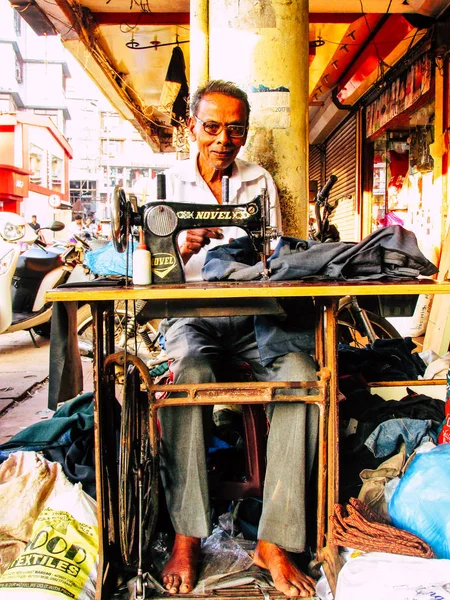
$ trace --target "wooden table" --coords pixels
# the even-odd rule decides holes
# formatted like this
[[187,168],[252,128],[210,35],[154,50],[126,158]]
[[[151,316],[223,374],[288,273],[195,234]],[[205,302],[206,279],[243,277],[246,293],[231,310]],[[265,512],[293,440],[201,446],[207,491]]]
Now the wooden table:
[[[277,299],[309,296],[315,298],[316,312],[316,357],[320,368],[318,381],[300,385],[295,395],[277,395],[276,401],[299,401],[319,405],[320,415],[318,461],[317,558],[324,561],[329,579],[333,580],[338,570],[337,549],[326,545],[327,524],[338,498],[338,433],[336,312],[339,298],[349,295],[359,296],[421,294],[449,294],[450,283],[438,283],[429,279],[357,282],[305,281],[267,282],[233,282],[117,287],[104,287],[55,289],[47,293],[46,300],[56,302],[90,302],[93,315],[95,336],[94,354],[95,434],[95,452],[98,514],[100,529],[100,564],[96,600],[107,598],[114,562],[118,560],[118,510],[115,496],[117,489],[117,464],[111,437],[112,431],[111,416],[108,412],[108,400],[100,383],[104,374],[106,357],[114,353],[114,339],[111,330],[114,300],[148,300],[153,318],[192,316],[209,316],[251,314],[273,314],[279,310]],[[292,388],[292,384],[278,384],[212,384],[181,387],[187,391],[187,399],[163,400],[167,404],[267,403],[273,401],[275,389]],[[149,401],[156,409],[160,404],[154,397],[154,390],[163,388],[148,384]],[[316,395],[301,395],[305,387],[317,389]],[[170,386],[174,392],[178,386]]]

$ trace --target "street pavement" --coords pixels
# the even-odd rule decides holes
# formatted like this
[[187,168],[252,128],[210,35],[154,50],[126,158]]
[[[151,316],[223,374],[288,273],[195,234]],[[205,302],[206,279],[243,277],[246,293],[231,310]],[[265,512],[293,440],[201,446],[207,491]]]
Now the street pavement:
[[[47,409],[48,394],[49,352],[50,340],[39,336],[35,336],[39,348],[34,347],[30,334],[24,330],[14,333],[0,335],[0,444],[4,443],[21,430],[30,425],[43,419],[51,418],[54,412]],[[91,362],[83,358],[83,367],[85,387],[85,391],[93,391]]]

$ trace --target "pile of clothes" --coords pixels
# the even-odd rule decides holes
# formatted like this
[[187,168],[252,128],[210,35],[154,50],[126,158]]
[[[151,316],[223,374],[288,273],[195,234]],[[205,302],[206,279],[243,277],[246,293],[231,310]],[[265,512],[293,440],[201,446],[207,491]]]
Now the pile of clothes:
[[340,503],[346,503],[350,497],[359,497],[388,519],[384,498],[384,487],[387,482],[400,474],[408,459],[421,444],[428,441],[436,443],[445,415],[445,405],[441,400],[417,393],[408,388],[406,394],[400,401],[392,400],[387,401],[369,391],[368,382],[386,381],[417,380],[424,374],[426,366],[418,354],[413,352],[415,346],[409,337],[402,339],[377,340],[371,347],[359,348],[340,346],[338,354],[339,366],[339,389],[345,399],[340,404]]

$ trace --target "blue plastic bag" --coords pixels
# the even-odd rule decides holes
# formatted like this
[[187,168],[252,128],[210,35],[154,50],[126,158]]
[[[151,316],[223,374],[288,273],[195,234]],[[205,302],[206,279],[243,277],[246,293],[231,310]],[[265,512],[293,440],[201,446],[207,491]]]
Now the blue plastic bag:
[[431,546],[437,558],[443,558],[450,559],[450,444],[442,444],[428,452],[416,455],[396,489],[388,505],[388,511],[395,526],[417,535]]
[[126,268],[127,254],[128,252],[128,275],[132,277],[132,253],[136,243],[130,243],[127,252],[122,253],[117,252],[111,240],[103,247],[87,252],[85,256],[85,264],[95,274],[103,276],[114,275],[126,275]]

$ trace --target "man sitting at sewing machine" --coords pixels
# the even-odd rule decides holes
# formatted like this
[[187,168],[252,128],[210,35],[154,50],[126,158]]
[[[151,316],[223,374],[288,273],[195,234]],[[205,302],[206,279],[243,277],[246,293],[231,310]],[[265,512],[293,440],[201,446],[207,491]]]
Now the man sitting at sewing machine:
[[[288,596],[308,597],[315,591],[314,581],[297,568],[287,552],[303,552],[305,544],[305,495],[316,449],[318,416],[317,407],[296,403],[269,405],[266,410],[270,423],[263,505],[254,560],[255,564],[270,571],[276,588]],[[270,174],[261,167],[236,158],[240,149],[246,143],[250,110],[247,95],[233,84],[220,81],[211,81],[195,93],[192,99],[189,126],[191,140],[197,142],[198,153],[194,160],[184,161],[167,173],[167,196],[170,200],[211,204],[222,202],[222,176],[229,176],[230,203],[241,204],[253,200],[265,187],[270,195],[271,211],[271,224],[280,227],[281,222],[276,189]],[[163,584],[171,594],[187,593],[194,588],[200,540],[210,534],[210,518],[204,436],[211,407],[193,407],[166,407],[159,411],[162,430],[162,473],[168,506],[176,536],[171,556],[162,573]],[[169,319],[165,333],[167,353],[174,360],[172,367],[176,383],[206,383],[216,381],[216,367],[232,356],[246,362],[252,367],[256,379],[262,381],[316,380],[316,365],[300,340],[282,330],[278,338],[270,334],[263,361],[255,337],[253,317],[235,316],[231,317]],[[228,243],[230,238],[245,234],[217,228],[189,230],[179,244],[187,280],[201,280],[201,269],[208,248],[215,244]]]

